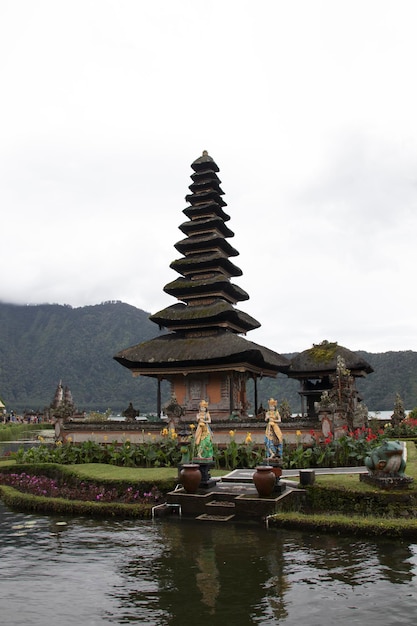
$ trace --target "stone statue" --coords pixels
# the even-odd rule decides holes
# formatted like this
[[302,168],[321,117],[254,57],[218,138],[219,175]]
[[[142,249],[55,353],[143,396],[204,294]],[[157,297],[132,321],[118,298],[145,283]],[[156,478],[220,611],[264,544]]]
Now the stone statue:
[[212,431],[210,427],[211,419],[208,409],[208,403],[204,400],[200,400],[199,411],[197,414],[197,426],[195,434],[196,457],[200,459],[205,459],[210,460],[213,456],[213,438]]
[[135,422],[137,417],[139,416],[140,412],[134,408],[132,402],[130,402],[129,405],[126,410],[122,413],[123,417],[125,417],[127,423],[128,422]]
[[360,480],[380,487],[386,489],[406,488],[409,484],[413,482],[413,478],[404,474],[406,463],[404,456],[404,450],[402,442],[386,440],[378,447],[371,450],[368,456],[366,456],[364,461],[368,470],[368,474],[360,474]]
[[281,421],[281,417],[277,407],[277,401],[271,397],[268,403],[268,410],[265,414],[265,420],[267,423],[265,434],[265,456],[267,460],[277,460],[282,457],[283,445],[283,439],[281,430],[279,424]]
[[403,454],[403,445],[398,441],[384,441],[384,443],[371,451],[369,455],[365,459],[365,465],[372,474],[376,473],[386,475],[394,475],[403,476],[406,465]]

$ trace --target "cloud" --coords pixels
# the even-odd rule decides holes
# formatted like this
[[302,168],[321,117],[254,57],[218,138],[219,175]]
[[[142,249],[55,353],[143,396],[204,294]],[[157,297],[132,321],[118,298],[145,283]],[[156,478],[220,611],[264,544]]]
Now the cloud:
[[0,153],[2,223],[0,299],[17,302],[59,302],[80,306],[116,298],[153,313],[174,302],[162,288],[177,276],[168,266],[178,255],[173,244],[184,236],[177,228],[186,218],[182,213],[190,179],[190,164],[206,148],[218,164],[234,238],[231,243],[241,254],[236,260],[244,275],[235,281],[251,295],[241,308],[259,320],[263,327],[247,336],[281,352],[300,350],[327,338],[353,349],[416,349],[417,330],[412,312],[417,304],[414,292],[417,151],[416,94],[412,78],[417,50],[414,27],[417,10],[413,2],[342,2],[298,3],[214,1],[209,6],[189,1],[150,3],[86,0],[69,3],[16,1],[0,8],[0,78],[5,96],[0,103],[4,123]]

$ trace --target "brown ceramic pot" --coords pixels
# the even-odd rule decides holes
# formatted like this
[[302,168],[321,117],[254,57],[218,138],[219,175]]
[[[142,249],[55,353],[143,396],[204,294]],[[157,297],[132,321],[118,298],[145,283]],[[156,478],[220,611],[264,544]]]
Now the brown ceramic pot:
[[253,481],[258,492],[261,497],[267,497],[271,495],[275,487],[276,477],[271,466],[257,466],[255,471],[253,475]]
[[198,489],[201,482],[202,475],[198,464],[184,464],[180,472],[180,481],[184,488],[187,493],[196,493]]
[[271,466],[271,469],[277,479],[278,479],[281,477],[282,473],[282,468],[279,466],[273,466],[275,465]]

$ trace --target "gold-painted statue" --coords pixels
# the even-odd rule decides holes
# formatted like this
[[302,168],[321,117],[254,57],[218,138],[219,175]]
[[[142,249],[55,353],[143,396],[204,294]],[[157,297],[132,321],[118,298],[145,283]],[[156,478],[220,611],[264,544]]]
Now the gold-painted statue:
[[210,427],[211,419],[208,409],[208,402],[204,400],[200,400],[199,411],[197,414],[197,426],[195,434],[196,457],[202,459],[212,459],[213,455],[213,438],[212,431]]
[[283,436],[279,424],[281,421],[281,417],[277,407],[277,401],[271,397],[268,403],[268,410],[265,414],[265,420],[267,423],[265,434],[265,456],[267,460],[277,459],[282,457],[283,443]]

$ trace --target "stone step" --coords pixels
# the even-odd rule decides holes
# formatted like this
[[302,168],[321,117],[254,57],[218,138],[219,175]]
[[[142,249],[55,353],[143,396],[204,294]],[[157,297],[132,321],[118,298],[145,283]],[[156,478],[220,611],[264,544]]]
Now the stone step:
[[228,515],[234,514],[235,507],[235,503],[230,501],[218,500],[213,500],[205,505],[208,514],[213,515],[227,516]]
[[232,513],[232,515],[217,515],[204,513],[195,518],[197,519],[196,520],[204,521],[219,522],[227,522],[231,520],[235,517]]

